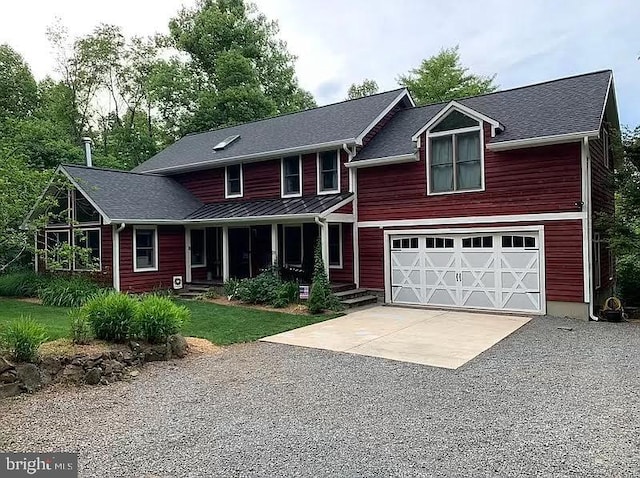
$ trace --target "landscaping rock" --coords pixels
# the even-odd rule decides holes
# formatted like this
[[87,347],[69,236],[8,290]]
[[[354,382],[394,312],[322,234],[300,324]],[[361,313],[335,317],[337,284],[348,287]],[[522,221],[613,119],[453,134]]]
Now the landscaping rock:
[[13,383],[17,381],[17,376],[15,370],[8,370],[0,374],[0,384],[5,383]]
[[188,350],[189,346],[186,340],[183,336],[178,334],[175,334],[168,337],[168,346],[170,347],[171,355],[176,357],[183,358],[187,355]]
[[147,345],[143,347],[142,352],[144,355],[144,361],[147,362],[158,361],[162,361],[167,360],[171,358],[171,347],[167,344],[162,344],[160,345]]
[[42,359],[40,364],[44,371],[53,377],[61,371],[64,366],[63,360],[59,357],[49,356]]
[[18,381],[27,392],[31,393],[41,388],[43,383],[43,379],[39,368],[35,364],[28,363],[24,364],[21,364],[16,367],[16,373]]
[[138,376],[140,372],[136,370],[132,370],[129,374],[130,377],[134,378]]
[[8,370],[12,370],[16,367],[15,366],[4,358],[0,356],[0,374],[2,374]]
[[11,397],[21,394],[21,389],[19,383],[15,382],[17,383],[12,383],[0,385],[0,399]]
[[62,376],[64,380],[72,382],[80,382],[84,374],[83,368],[80,366],[71,364],[73,365],[67,365],[62,372]]
[[96,385],[100,383],[102,375],[102,370],[101,372],[100,368],[96,367],[89,370],[85,376],[85,382],[90,385]]

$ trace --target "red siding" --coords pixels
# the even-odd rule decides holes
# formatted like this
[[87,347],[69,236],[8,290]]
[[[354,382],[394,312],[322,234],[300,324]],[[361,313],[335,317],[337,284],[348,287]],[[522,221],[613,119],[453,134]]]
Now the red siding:
[[316,153],[302,155],[303,165],[303,196],[313,196],[317,194],[317,157]]
[[[604,159],[604,150],[603,141],[599,139],[590,141],[589,145],[591,161],[591,172],[592,176],[591,187],[592,207],[593,211],[594,231],[598,232],[598,222],[601,216],[613,217],[615,204],[612,171],[606,167]],[[607,244],[604,242],[601,243],[601,269],[600,280],[601,288],[605,289],[611,286],[614,272],[611,268],[612,262],[611,257],[611,253]],[[613,158],[610,158],[611,164],[613,164]]]
[[100,281],[111,288],[113,282],[113,240],[112,225],[101,226],[101,260],[102,268]]
[[220,201],[224,200],[224,168],[217,168],[207,170],[199,171],[173,176],[173,178],[194,194],[200,200],[205,203]]
[[274,198],[279,198],[281,195],[281,180],[280,159],[276,160],[245,164],[243,166],[244,183],[243,198],[238,200]]
[[[362,169],[358,171],[358,199],[359,221],[432,218],[464,216],[539,213],[578,211],[575,203],[581,201],[580,145],[577,143],[500,152],[485,151],[485,191],[431,196],[426,195],[426,180],[425,141],[423,136],[419,162]],[[489,140],[489,129],[485,127],[485,139]]]
[[[545,244],[546,280],[546,297],[549,301],[583,302],[582,224],[580,219],[571,221],[554,221],[544,223]],[[361,286],[374,289],[384,289],[383,230],[378,228],[360,228],[359,232],[361,279]],[[482,227],[514,227],[513,224],[482,224]],[[451,227],[470,227],[474,224],[465,224]],[[422,226],[418,229],[433,229],[439,226],[426,227]],[[530,225],[535,223],[526,223]]]
[[185,234],[182,226],[158,226],[158,240],[159,244],[158,253],[158,271],[144,272],[133,272],[133,257],[132,226],[127,226],[120,234],[120,285],[122,291],[137,292],[144,292],[156,289],[166,289],[172,287],[172,278],[176,275],[185,276]]
[[342,230],[343,252],[343,267],[339,269],[330,268],[330,273],[329,275],[330,281],[340,283],[353,283],[353,235],[352,224],[342,223]]
[[372,129],[363,139],[363,147],[367,145],[371,141],[375,135],[379,133],[393,117],[398,111],[403,108],[398,104],[392,108],[392,110],[387,113]]

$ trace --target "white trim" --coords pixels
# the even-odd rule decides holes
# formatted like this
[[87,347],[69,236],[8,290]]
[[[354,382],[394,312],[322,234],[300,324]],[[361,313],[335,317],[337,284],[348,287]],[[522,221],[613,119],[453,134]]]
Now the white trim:
[[225,199],[234,198],[239,198],[243,197],[243,184],[244,180],[243,175],[243,163],[238,163],[240,173],[239,175],[240,189],[240,193],[229,194],[228,189],[228,181],[229,183],[228,174],[228,167],[236,165],[231,165],[225,166]]
[[606,127],[603,124],[602,128],[603,162],[605,167],[609,172],[611,169],[610,140],[610,135]]
[[278,226],[275,222],[271,226],[271,238],[272,260],[272,264],[277,266],[278,262],[278,249],[279,251],[278,244]]
[[343,213],[333,213],[326,216],[327,221],[333,223],[355,223],[355,218],[353,214]]
[[189,284],[192,280],[191,263],[191,229],[187,226],[185,229],[185,282]]
[[48,263],[48,254],[49,250],[48,245],[48,233],[66,233],[68,239],[67,244],[72,247],[72,242],[71,233],[72,229],[68,228],[59,228],[45,229],[45,242],[45,270],[60,271],[72,271],[72,262],[70,259],[68,267],[64,268],[50,269]]
[[[79,227],[73,229],[73,247],[80,247],[76,245],[76,233],[79,232],[94,231],[98,231],[98,235],[99,241],[98,240],[99,248],[99,271],[102,271],[102,231],[100,227],[94,227]],[[80,269],[76,267],[76,257],[74,252],[73,257],[73,271],[80,272],[92,272],[92,269]]]
[[[330,257],[328,257],[329,267],[331,269],[343,269],[343,263],[344,265],[343,256],[343,230],[342,223],[328,223],[327,229],[337,226],[339,231],[339,264],[330,264]],[[329,237],[329,234],[326,235]]]
[[108,215],[104,212],[90,196],[81,186],[64,168],[64,166],[59,166],[55,173],[60,172],[71,182],[74,187],[78,189],[103,218],[105,224],[109,224],[112,222]]
[[227,225],[222,225],[222,269],[223,281],[228,281],[230,276],[229,259],[229,240],[228,229],[229,229]]
[[346,164],[345,167],[352,169],[370,167],[393,164],[399,164],[413,162],[418,162],[419,160],[417,153],[410,153],[401,155],[376,158],[361,160],[357,160]]
[[[604,119],[608,102],[612,87],[613,81],[613,74],[611,71],[610,75],[604,102],[602,112],[601,112],[599,124],[601,128],[604,121]],[[616,112],[617,110],[617,104],[616,106]]]
[[376,227],[380,228],[385,227],[401,227],[441,225],[472,224],[512,222],[535,222],[550,221],[573,220],[579,220],[583,219],[583,212],[562,212],[560,213],[546,213],[534,214],[512,215],[474,216],[442,218],[424,219],[394,220],[372,221],[366,221],[358,222],[358,227],[363,228]]
[[[336,211],[350,203],[355,200],[355,195],[351,195],[345,199],[321,213],[315,215],[315,217],[326,218],[331,215]],[[355,217],[355,215],[352,216]]]
[[[316,153],[316,176],[317,195],[326,195],[340,193],[341,189],[341,183],[340,185],[341,176],[340,172],[341,166],[341,154],[339,149],[337,150],[332,150],[320,151]],[[321,190],[321,178],[320,157],[321,153],[332,152],[330,151],[334,151],[336,155],[337,189],[325,190]]]
[[[458,235],[471,234],[497,234],[525,232],[538,232],[539,267],[540,309],[537,311],[522,311],[532,314],[545,315],[547,310],[546,291],[546,267],[545,258],[546,254],[545,247],[544,225],[537,225],[519,226],[515,225],[513,226],[489,227],[473,228],[475,227],[459,228],[421,229],[393,230],[383,230],[384,246],[384,272],[385,276],[384,283],[385,303],[391,304],[391,251],[390,242],[391,236],[402,235],[435,235],[454,234]],[[451,307],[451,309],[470,310],[475,310],[465,307]],[[476,309],[479,310],[498,310],[497,309],[489,309]],[[438,307],[447,309],[450,307]]]
[[119,228],[114,224],[112,227],[112,277],[113,287],[115,291],[120,291],[120,239]]
[[[159,246],[158,233],[157,226],[142,226],[134,225],[132,231],[133,237],[132,241],[133,249],[133,272],[150,272],[159,270]],[[154,266],[152,267],[141,268],[137,267],[136,253],[137,247],[137,241],[136,234],[138,230],[153,230],[153,241],[155,261]]]
[[[191,228],[188,228],[189,232],[189,253],[190,251],[189,260],[189,264],[192,269],[203,268],[207,267],[207,246],[206,248],[207,240],[206,227],[195,227]],[[191,242],[191,238],[192,240],[191,234],[193,230],[199,230],[203,231],[204,237],[203,248],[204,246],[203,255],[203,263],[198,265],[199,264],[194,265],[191,259],[191,248],[192,250]]]
[[[301,268],[304,261],[304,229],[302,224],[297,224],[293,225],[289,224],[290,225],[283,225],[283,254],[282,261],[283,265]],[[291,227],[291,229],[298,228],[300,229],[300,263],[290,263],[286,262],[287,255],[286,250],[286,229]]]
[[602,241],[600,235],[597,231],[594,235],[593,240],[595,249],[594,252],[595,257],[594,262],[594,289],[596,290],[600,289],[602,285],[601,280],[602,273],[601,252],[601,245]]
[[398,96],[376,117],[355,139],[356,145],[362,145],[365,136],[370,133],[373,128],[407,95],[413,107],[415,104],[413,100],[409,94],[407,89],[405,87]]
[[584,132],[563,134],[521,139],[489,143],[485,146],[488,150],[499,151],[524,148],[541,146],[565,143],[582,141],[585,136],[591,138],[597,138],[599,134],[598,130]]
[[[482,121],[480,126],[440,132],[433,135],[427,130],[425,145],[426,170],[427,196],[433,196],[455,194],[479,192],[485,191],[485,152],[484,129]],[[455,189],[448,191],[432,192],[430,179],[431,169],[430,147],[431,143],[430,139],[433,137],[442,137],[451,136],[452,146],[452,169],[454,188],[456,187],[456,166],[457,162],[456,153],[456,135],[470,133],[472,132],[478,132],[480,137],[480,155],[481,177],[481,184],[480,188],[472,189]]]
[[280,166],[281,192],[281,198],[287,198],[302,197],[303,187],[303,168],[302,155],[298,155],[299,175],[299,193],[285,193],[284,161],[285,159],[295,157],[295,155],[290,156],[282,157],[280,162]]
[[412,136],[412,141],[416,142],[422,134],[436,124],[447,115],[454,110],[466,115],[480,122],[486,122],[490,124],[492,128],[492,137],[495,136],[495,129],[502,129],[502,127],[498,121],[479,112],[461,104],[456,101],[451,101],[432,118],[420,129]]
[[359,232],[357,220],[358,214],[358,203],[357,199],[358,181],[358,169],[349,170],[349,172],[353,177],[352,183],[353,185],[353,202],[352,204],[353,216],[355,220],[352,226],[352,241],[353,261],[352,265],[353,273],[353,278],[356,288],[359,288],[360,282],[360,272],[359,249]]
[[252,154],[238,156],[220,159],[212,159],[200,162],[183,165],[164,168],[160,168],[143,171],[144,174],[159,172],[165,172],[169,173],[195,171],[212,167],[220,167],[240,163],[257,162],[262,160],[275,159],[284,156],[299,154],[313,153],[320,149],[330,149],[334,147],[340,147],[344,144],[352,145],[357,143],[354,137],[335,141],[282,149]]

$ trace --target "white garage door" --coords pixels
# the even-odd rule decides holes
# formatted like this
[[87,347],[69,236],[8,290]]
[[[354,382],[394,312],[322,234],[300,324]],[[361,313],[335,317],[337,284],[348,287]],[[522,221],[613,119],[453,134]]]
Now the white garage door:
[[539,238],[537,233],[500,233],[494,234],[460,235],[414,235],[391,236],[391,298],[393,303],[444,306],[511,311],[541,311]]

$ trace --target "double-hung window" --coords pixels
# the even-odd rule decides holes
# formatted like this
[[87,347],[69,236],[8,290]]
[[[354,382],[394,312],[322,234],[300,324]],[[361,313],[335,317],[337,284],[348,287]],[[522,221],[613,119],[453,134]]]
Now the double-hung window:
[[291,156],[289,157],[284,157],[281,164],[282,172],[282,176],[281,180],[282,184],[282,197],[298,197],[302,195],[302,181],[301,160],[301,156]]
[[243,193],[243,173],[241,164],[236,164],[225,167],[225,197],[228,198],[242,197]]
[[74,250],[74,270],[79,271],[101,270],[101,234],[100,229],[95,229],[78,229],[74,231],[74,245],[77,249]]
[[141,227],[139,228],[134,228],[133,246],[134,250],[134,272],[154,271],[158,270],[158,243],[157,228],[152,228]]
[[318,153],[318,161],[317,165],[318,171],[318,193],[321,194],[336,193],[340,191],[339,182],[339,151],[335,150]]
[[342,268],[342,225],[338,223],[339,224],[330,224],[328,227],[329,264],[330,268]]
[[45,235],[46,265],[48,270],[70,270],[71,266],[70,255],[71,251],[70,244],[69,230],[65,230],[63,231],[46,231]]
[[100,224],[100,216],[98,212],[84,196],[79,191],[75,190],[74,193],[74,218],[77,223],[82,224]]
[[429,154],[429,193],[434,194],[451,192],[481,190],[483,186],[482,147],[482,130],[480,122],[454,110],[428,132],[427,138]]

